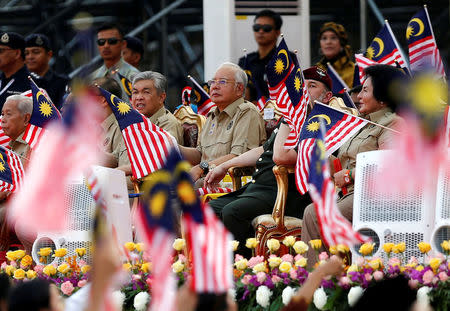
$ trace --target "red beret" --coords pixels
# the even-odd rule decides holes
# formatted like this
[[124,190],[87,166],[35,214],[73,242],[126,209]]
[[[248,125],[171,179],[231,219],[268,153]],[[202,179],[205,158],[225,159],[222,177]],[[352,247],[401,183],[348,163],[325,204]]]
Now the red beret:
[[331,79],[325,70],[321,68],[316,66],[313,66],[309,68],[304,70],[303,73],[305,79],[315,80],[321,82],[326,85],[329,89],[330,90],[332,90],[332,81]]

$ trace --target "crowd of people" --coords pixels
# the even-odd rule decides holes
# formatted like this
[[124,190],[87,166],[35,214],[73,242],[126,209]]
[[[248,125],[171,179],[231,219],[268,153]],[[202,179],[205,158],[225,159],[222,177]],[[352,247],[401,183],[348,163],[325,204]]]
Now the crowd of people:
[[[125,101],[129,101],[131,106],[174,137],[184,158],[192,164],[191,175],[196,187],[216,188],[231,167],[256,166],[251,182],[237,191],[225,195],[208,203],[240,244],[237,253],[248,257],[250,250],[244,247],[246,239],[255,235],[251,220],[260,215],[271,213],[277,196],[277,184],[272,170],[275,165],[295,165],[298,150],[283,148],[291,129],[282,117],[270,137],[266,137],[265,122],[255,103],[255,91],[245,92],[249,88],[258,88],[268,98],[266,66],[275,53],[282,26],[281,16],[270,10],[264,10],[255,15],[253,29],[258,50],[239,60],[238,64],[228,62],[221,64],[208,82],[210,99],[215,105],[209,112],[195,148],[184,146],[182,125],[166,107],[167,89],[167,78],[159,72],[137,70],[144,53],[143,43],[135,37],[126,37],[117,24],[105,24],[98,28],[96,41],[103,64],[89,76],[88,84],[99,86]],[[348,193],[338,196],[338,209],[351,223],[353,212],[353,193],[357,153],[386,148],[395,133],[385,128],[394,128],[402,121],[396,113],[397,100],[388,90],[393,81],[404,78],[404,72],[387,65],[376,65],[365,68],[366,79],[361,86],[353,86],[354,62],[346,31],[342,25],[328,21],[319,29],[320,49],[322,57],[316,65],[302,71],[309,94],[308,113],[317,101],[328,104],[333,100],[332,81],[326,70],[329,62],[349,87],[354,87],[350,93],[362,116],[385,127],[368,124],[344,144],[330,160],[339,159],[343,170],[331,172],[337,189],[346,187]],[[1,128],[10,139],[9,148],[18,154],[26,171],[28,161],[32,150],[22,137],[33,112],[33,99],[22,94],[30,89],[28,75],[44,90],[58,109],[63,109],[65,101],[70,99],[70,81],[68,77],[55,73],[49,66],[53,53],[49,39],[43,34],[33,34],[25,38],[15,32],[1,32],[0,37],[0,108],[2,112]],[[126,145],[118,123],[106,99],[98,92],[96,98],[103,111],[102,127],[104,135],[100,144],[106,157],[102,165],[123,170],[129,177],[132,172]],[[37,282],[31,282],[11,291],[9,310],[61,310],[53,287]],[[294,176],[290,175],[285,214],[303,219],[301,240],[306,241],[322,238],[314,206],[308,194],[301,195],[296,189]],[[6,252],[13,243],[20,242],[29,253],[36,235],[24,234],[19,223],[9,224],[6,215],[10,193],[4,192],[0,194],[0,248]],[[310,282],[294,301],[310,302],[313,290],[324,276],[339,273],[343,263],[334,258],[330,263],[322,267],[313,274]],[[20,306],[18,293],[32,292],[44,299],[39,304]],[[316,262],[315,250],[310,249],[308,264],[312,268]],[[128,190],[133,193],[132,180],[128,177]],[[126,83],[118,74],[131,82],[131,93]],[[0,310],[7,310],[2,300]],[[295,54],[290,52],[291,57],[296,58]]]

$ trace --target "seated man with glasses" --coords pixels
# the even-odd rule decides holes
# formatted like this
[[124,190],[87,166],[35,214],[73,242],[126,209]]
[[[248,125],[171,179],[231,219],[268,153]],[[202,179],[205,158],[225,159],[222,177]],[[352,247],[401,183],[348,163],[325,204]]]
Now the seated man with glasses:
[[126,42],[123,38],[123,33],[121,29],[117,24],[104,24],[97,29],[97,44],[100,55],[104,63],[100,68],[93,72],[90,78],[93,80],[99,78],[110,76],[119,81],[122,89],[122,99],[127,101],[128,96],[118,76],[115,72],[118,71],[123,76],[131,81],[134,75],[140,71],[124,61],[122,57],[122,51],[126,46]]
[[208,81],[211,99],[216,105],[208,113],[206,122],[199,136],[197,148],[190,148],[179,146],[183,155],[191,164],[195,165],[191,170],[191,175],[196,182],[196,186],[200,188],[203,184],[203,178],[214,167],[253,148],[260,146],[266,140],[266,135],[263,120],[257,109],[252,103],[245,101],[243,97],[247,81],[247,75],[240,67],[232,63],[227,62],[219,66],[212,80]]
[[[283,22],[281,16],[277,13],[271,10],[266,9],[259,12],[255,15],[253,28],[255,41],[258,45],[258,50],[247,55],[247,60],[245,60],[245,56],[240,58],[238,63],[240,67],[246,71],[250,71],[256,85],[255,87],[261,91],[263,96],[269,97],[269,93],[267,85],[267,79],[265,75],[265,67],[274,54],[276,47],[278,38],[280,34],[281,28]],[[296,54],[290,53],[291,58],[296,58]]]

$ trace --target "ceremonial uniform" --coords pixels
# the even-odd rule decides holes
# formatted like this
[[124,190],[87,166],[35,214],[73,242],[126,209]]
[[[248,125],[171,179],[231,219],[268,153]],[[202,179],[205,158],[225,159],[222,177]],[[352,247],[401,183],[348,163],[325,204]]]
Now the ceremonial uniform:
[[[7,97],[16,94],[20,94],[26,91],[30,90],[30,81],[27,76],[30,76],[30,72],[28,70],[25,65],[15,73],[8,78],[5,77],[4,72],[0,73],[0,111],[5,103]],[[33,79],[37,78],[33,75]]]
[[162,107],[149,118],[152,123],[165,130],[171,134],[176,139],[178,144],[183,145],[184,140],[183,135],[183,131],[182,127],[180,123],[171,112],[164,107]]
[[[393,132],[372,124],[368,124],[339,148],[338,158],[341,162],[343,170],[355,170],[356,164],[356,158],[358,153],[388,148],[393,139]],[[315,211],[314,205],[310,204],[305,210],[303,221],[302,236],[302,240],[306,242],[312,239],[320,239],[320,229]],[[385,108],[366,115],[366,119],[386,127],[396,127],[402,119],[400,118],[388,108]],[[354,185],[350,183],[347,187],[348,193],[337,200],[337,205],[342,215],[351,222],[353,214],[353,203]],[[314,258],[314,253],[312,252],[307,254],[309,258]]]
[[[117,162],[116,167],[130,164],[130,162],[127,151],[126,145],[123,138],[119,125],[113,113],[111,113],[102,123],[101,125],[103,129],[104,135],[103,147],[105,152],[111,154],[115,158]],[[133,186],[130,178],[127,176],[127,187],[129,191],[133,190]]]
[[[210,201],[210,205],[218,216],[222,219],[225,225],[239,242],[242,247],[239,253],[247,251],[243,247],[247,238],[254,236],[254,232],[251,223],[254,218],[260,215],[272,213],[277,194],[277,183],[272,170],[275,165],[273,161],[273,149],[276,136],[279,128],[279,124],[268,140],[263,145],[263,152],[260,157],[256,162],[256,169],[252,177],[252,181],[239,190]],[[296,189],[294,174],[289,174],[288,194],[287,196],[285,214],[291,216],[302,218],[304,207],[311,202],[308,194],[302,196]]]
[[112,77],[118,81],[122,89],[122,94],[121,98],[124,100],[128,100],[128,96],[126,90],[121,82],[118,78],[117,74],[112,74],[112,71],[118,70],[119,73],[130,81],[132,81],[133,76],[137,73],[139,73],[139,70],[127,63],[121,58],[115,65],[108,69],[104,64],[90,75],[91,80],[104,77],[108,75],[108,76]]
[[[251,77],[256,85],[254,86],[261,91],[261,95],[266,96],[264,97],[269,98],[269,92],[268,88],[267,83],[266,69],[265,68],[267,64],[273,56],[276,50],[275,46],[264,58],[260,58],[259,52],[257,51],[250,53],[246,56],[240,58],[238,64],[244,71],[251,71]],[[289,52],[291,59],[296,59],[296,54]]]
[[201,154],[201,161],[210,161],[229,154],[239,155],[249,150],[259,146],[266,140],[266,135],[264,126],[264,122],[257,109],[252,103],[246,101],[242,98],[239,98],[220,112],[217,107],[213,107],[207,116],[207,120],[201,131],[198,144],[197,149]]

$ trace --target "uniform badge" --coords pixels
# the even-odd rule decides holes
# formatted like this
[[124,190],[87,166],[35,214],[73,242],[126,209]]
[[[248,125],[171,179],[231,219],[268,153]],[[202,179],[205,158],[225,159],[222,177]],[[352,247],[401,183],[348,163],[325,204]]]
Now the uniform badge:
[[9,41],[9,35],[6,33],[5,33],[1,36],[0,41],[3,43],[8,43]]
[[40,46],[43,45],[44,42],[43,41],[41,37],[39,36],[37,36],[35,43]]
[[228,125],[226,129],[226,130],[230,130],[233,124],[233,119]]
[[103,143],[104,146],[107,146],[108,142],[109,144],[110,138],[108,137],[106,137]]

